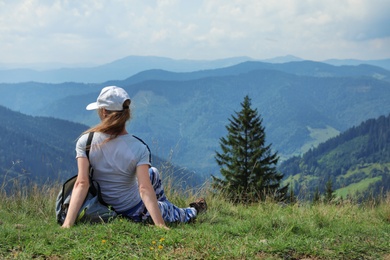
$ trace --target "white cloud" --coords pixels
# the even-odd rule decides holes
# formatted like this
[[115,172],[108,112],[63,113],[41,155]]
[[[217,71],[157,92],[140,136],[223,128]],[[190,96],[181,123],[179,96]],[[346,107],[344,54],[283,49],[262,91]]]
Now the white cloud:
[[279,1],[259,0],[231,0],[190,1],[168,0],[159,1],[113,0],[56,1],[32,0],[0,1],[0,63],[43,62],[54,61],[71,63],[86,62],[104,63],[129,55],[152,55],[176,58],[211,59],[244,55],[256,58],[266,58],[290,54],[309,59],[320,60],[330,58],[348,58],[367,59],[390,58],[390,26],[390,1],[384,0],[283,0]]

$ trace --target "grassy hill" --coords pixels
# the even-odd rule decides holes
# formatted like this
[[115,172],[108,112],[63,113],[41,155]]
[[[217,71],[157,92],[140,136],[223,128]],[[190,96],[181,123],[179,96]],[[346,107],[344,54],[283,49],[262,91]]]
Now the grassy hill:
[[206,196],[210,209],[204,214],[199,216],[196,222],[191,224],[172,224],[169,231],[151,226],[134,223],[119,218],[108,224],[86,225],[81,224],[69,229],[61,229],[55,220],[54,205],[58,187],[35,187],[27,194],[16,189],[13,196],[5,196],[0,189],[0,233],[2,237],[0,244],[0,259],[7,259],[221,259],[390,259],[390,196],[376,203],[368,202],[357,204],[346,202],[339,204],[301,204],[281,205],[269,201],[248,206],[234,205],[226,202],[220,197],[211,194],[205,189],[192,193],[174,193],[169,185],[165,188],[168,197],[177,205],[184,207],[199,195]]
[[[227,119],[239,104],[241,95],[250,93],[265,119],[267,137],[275,146],[296,149],[305,144],[309,152],[289,159],[280,168],[299,197],[310,199],[317,186],[323,194],[326,181],[331,180],[337,195],[346,198],[329,204],[304,202],[288,204],[278,204],[271,201],[244,206],[230,204],[210,190],[207,183],[200,189],[183,189],[189,183],[188,174],[203,184],[199,175],[161,160],[161,169],[168,197],[177,205],[184,207],[200,196],[206,196],[210,210],[190,225],[175,224],[167,231],[118,219],[109,224],[95,225],[80,225],[68,230],[60,229],[55,221],[54,204],[60,184],[26,185],[22,182],[10,182],[13,186],[8,190],[0,183],[0,258],[9,259],[256,259],[390,259],[390,196],[388,192],[374,200],[363,200],[359,203],[348,194],[361,195],[363,190],[386,192],[385,184],[389,184],[390,153],[390,116],[371,116],[389,110],[389,85],[386,81],[367,76],[321,76],[297,75],[277,70],[256,70],[235,75],[213,76],[188,80],[146,80],[123,86],[130,92],[134,102],[135,119],[129,127],[154,146],[153,152],[158,163],[159,146],[164,146],[174,157],[177,153],[191,165],[203,167],[209,165]],[[74,170],[66,167],[74,167],[74,140],[88,126],[50,117],[28,116],[0,106],[0,180],[22,176],[38,172],[44,180],[49,176],[72,174]],[[41,106],[55,115],[61,115],[69,120],[90,120],[97,116],[84,110],[85,104],[95,99],[101,86],[95,85],[71,84],[57,85],[29,83],[25,85],[14,85],[27,91],[4,93],[1,98],[15,99],[23,109],[30,110],[29,103],[39,112]],[[40,88],[56,93],[49,102],[46,96],[43,103],[39,103]],[[78,87],[82,93],[76,94]]]

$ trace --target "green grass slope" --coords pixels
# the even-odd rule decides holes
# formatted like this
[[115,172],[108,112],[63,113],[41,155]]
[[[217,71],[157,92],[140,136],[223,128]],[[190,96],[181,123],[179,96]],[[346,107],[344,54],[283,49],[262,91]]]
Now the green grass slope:
[[93,225],[82,224],[69,229],[61,229],[55,221],[54,204],[58,187],[33,188],[29,194],[24,193],[22,188],[16,191],[14,196],[7,197],[1,192],[0,217],[0,259],[7,259],[220,259],[390,259],[390,199],[384,199],[375,206],[369,203],[358,205],[347,203],[341,205],[307,204],[282,205],[270,202],[246,206],[229,204],[217,196],[213,196],[208,192],[192,193],[185,196],[180,193],[172,193],[168,186],[168,197],[179,206],[185,206],[200,194],[206,197],[210,209],[204,214],[199,216],[195,223],[170,225],[170,230],[159,229],[152,226],[133,223],[119,218],[110,223]]

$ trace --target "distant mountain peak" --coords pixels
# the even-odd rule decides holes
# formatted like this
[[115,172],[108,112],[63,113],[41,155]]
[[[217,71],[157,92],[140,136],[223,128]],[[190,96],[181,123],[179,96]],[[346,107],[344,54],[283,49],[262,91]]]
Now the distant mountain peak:
[[280,56],[268,59],[262,60],[260,61],[271,63],[283,63],[295,61],[302,61],[304,60],[300,58],[292,55],[287,55],[283,56]]

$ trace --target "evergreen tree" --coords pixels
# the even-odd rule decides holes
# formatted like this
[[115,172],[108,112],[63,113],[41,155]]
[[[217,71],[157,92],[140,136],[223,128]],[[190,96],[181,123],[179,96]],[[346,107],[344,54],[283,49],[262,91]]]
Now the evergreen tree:
[[325,200],[327,203],[331,202],[334,198],[335,197],[333,189],[332,181],[333,180],[329,179],[326,184],[326,189]]
[[285,199],[288,189],[288,185],[281,188],[280,185],[283,175],[277,172],[276,167],[279,158],[277,153],[271,153],[271,145],[266,145],[265,140],[265,129],[262,125],[262,120],[258,114],[257,110],[251,108],[251,100],[247,95],[241,104],[242,110],[234,115],[229,120],[230,124],[226,126],[228,133],[226,137],[220,138],[221,153],[217,152],[215,158],[220,167],[220,172],[224,179],[213,176],[213,187],[222,192],[232,201],[236,203],[249,203],[255,201],[263,200],[268,196],[281,200]]
[[315,204],[320,202],[321,196],[319,191],[319,187],[317,186],[313,196],[313,203],[315,203]]
[[294,189],[293,186],[290,186],[290,188],[288,200],[291,204],[293,204],[297,202],[297,200],[294,193]]

